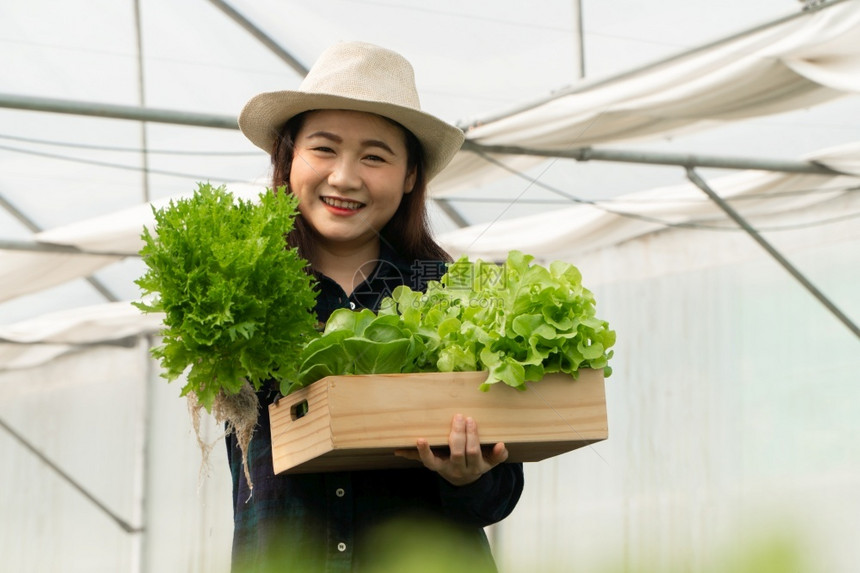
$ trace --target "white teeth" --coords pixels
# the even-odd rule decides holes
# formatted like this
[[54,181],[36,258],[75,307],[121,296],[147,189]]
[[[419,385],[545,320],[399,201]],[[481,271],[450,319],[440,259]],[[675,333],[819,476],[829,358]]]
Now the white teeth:
[[328,197],[322,197],[323,202],[331,206],[338,208],[353,210],[357,210],[363,206],[363,204],[359,202],[344,200]]

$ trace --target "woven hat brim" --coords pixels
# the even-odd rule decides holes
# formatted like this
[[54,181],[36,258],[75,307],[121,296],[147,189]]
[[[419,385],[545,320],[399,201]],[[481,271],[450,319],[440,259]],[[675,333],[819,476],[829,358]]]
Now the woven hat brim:
[[421,143],[425,154],[426,178],[428,182],[448,164],[460,148],[464,140],[463,131],[425,112],[385,102],[356,99],[335,95],[286,90],[259,94],[248,101],[239,116],[239,126],[244,135],[253,143],[270,154],[281,127],[292,117],[306,111],[329,109],[340,109],[372,113],[394,120],[414,134]]

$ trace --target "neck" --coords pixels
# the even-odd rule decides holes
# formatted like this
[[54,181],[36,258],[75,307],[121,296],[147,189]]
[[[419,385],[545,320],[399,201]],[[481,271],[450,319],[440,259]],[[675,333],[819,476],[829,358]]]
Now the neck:
[[375,236],[364,244],[344,246],[320,243],[315,244],[312,263],[315,270],[322,273],[339,284],[347,294],[351,294],[356,287],[363,282],[376,266],[380,251],[379,238]]

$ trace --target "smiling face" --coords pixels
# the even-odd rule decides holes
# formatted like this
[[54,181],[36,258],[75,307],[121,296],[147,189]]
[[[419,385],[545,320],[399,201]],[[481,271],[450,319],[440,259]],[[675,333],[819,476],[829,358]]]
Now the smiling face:
[[379,250],[379,232],[395,213],[404,195],[412,190],[415,182],[415,171],[409,169],[405,135],[400,127],[374,114],[342,110],[319,110],[307,114],[296,136],[289,180],[291,192],[299,198],[300,212],[313,231],[316,245],[331,252],[340,252],[370,249]]

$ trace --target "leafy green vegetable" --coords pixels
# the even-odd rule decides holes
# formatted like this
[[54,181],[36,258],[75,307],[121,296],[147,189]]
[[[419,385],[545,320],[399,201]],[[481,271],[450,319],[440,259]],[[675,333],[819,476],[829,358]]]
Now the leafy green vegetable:
[[488,370],[488,377],[482,387],[501,381],[513,387],[524,388],[525,382],[538,380],[548,373],[563,372],[576,376],[580,368],[603,369],[606,376],[612,374],[609,364],[616,336],[606,321],[596,318],[594,295],[582,286],[580,271],[570,263],[554,262],[547,267],[532,263],[533,257],[513,250],[503,265],[463,258],[451,264],[440,282],[430,282],[425,293],[414,291],[405,286],[397,287],[378,312],[338,310],[332,314],[321,337],[305,347],[299,380],[291,389],[311,383],[325,375],[413,372]]
[[285,236],[292,228],[297,209],[297,198],[283,190],[262,192],[258,203],[234,199],[224,186],[216,188],[201,183],[192,198],[169,203],[168,207],[154,211],[157,235],[144,228],[142,255],[148,271],[136,281],[145,295],[155,295],[151,301],[135,303],[143,312],[164,312],[163,342],[151,351],[161,362],[164,377],[173,381],[190,367],[182,395],[194,392],[199,402],[209,411],[218,393],[237,394],[247,380],[257,390],[266,379],[275,378],[286,388],[296,377],[301,349],[315,334],[313,282],[296,250],[286,247]]

